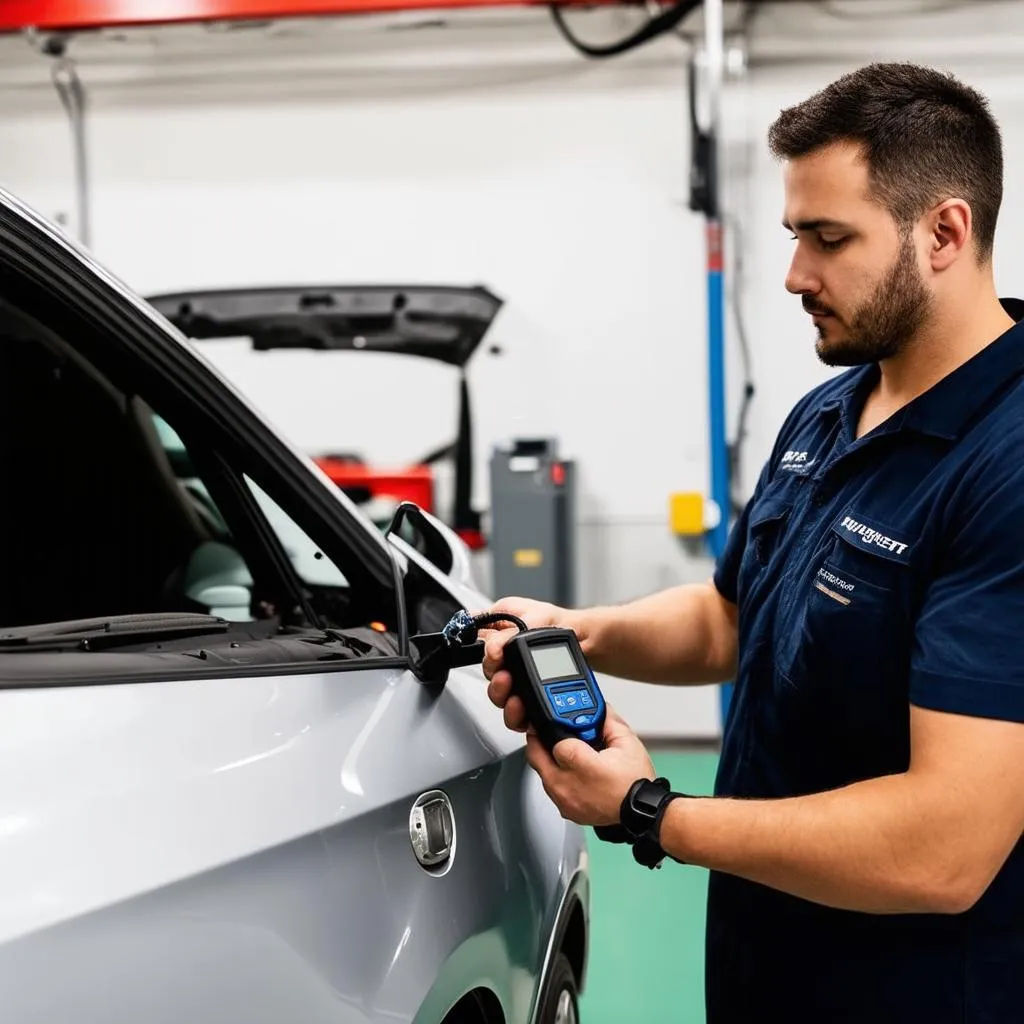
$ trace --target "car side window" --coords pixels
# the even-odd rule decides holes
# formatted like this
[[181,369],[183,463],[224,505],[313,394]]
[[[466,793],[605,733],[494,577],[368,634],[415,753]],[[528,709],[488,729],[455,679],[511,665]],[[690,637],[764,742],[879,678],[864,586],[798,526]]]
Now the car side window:
[[0,505],[0,532],[11,541],[0,554],[0,628],[128,616],[192,613],[213,615],[238,623],[267,623],[270,629],[361,625],[362,610],[341,570],[256,479],[223,453],[184,405],[169,413],[164,396],[152,396],[133,366],[81,345],[73,332],[59,332],[0,298],[0,470],[5,481],[5,500]]
[[[207,592],[212,582],[236,586],[236,597],[252,578],[246,559],[234,544],[215,505],[202,502],[182,488],[157,433],[151,411],[139,395],[122,390],[58,336],[10,306],[0,302],[0,471],[5,481],[5,499],[0,508],[0,529],[7,540],[0,563],[0,627],[123,615],[212,610],[207,598],[227,596],[228,592]],[[225,617],[248,618],[249,608],[233,602]]]

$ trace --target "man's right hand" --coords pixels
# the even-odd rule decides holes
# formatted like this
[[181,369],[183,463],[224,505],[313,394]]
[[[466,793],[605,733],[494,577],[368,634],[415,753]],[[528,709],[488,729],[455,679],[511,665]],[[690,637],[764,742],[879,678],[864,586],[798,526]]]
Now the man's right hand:
[[[505,645],[519,630],[512,624],[508,626],[481,630],[480,635],[485,642],[484,673],[489,680],[488,697],[497,707],[502,708],[505,725],[511,730],[519,732],[529,731],[525,708],[520,698],[511,695],[512,680],[510,675],[503,667],[503,650]],[[573,612],[556,605],[525,598],[512,597],[500,601],[487,610],[488,614],[511,614],[524,621],[529,628],[555,626],[575,629],[582,643],[584,639],[581,635]]]

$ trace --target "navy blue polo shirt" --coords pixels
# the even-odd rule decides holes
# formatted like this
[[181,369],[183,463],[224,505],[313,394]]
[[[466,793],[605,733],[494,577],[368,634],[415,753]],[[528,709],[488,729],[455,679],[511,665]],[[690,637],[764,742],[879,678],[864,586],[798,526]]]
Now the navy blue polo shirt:
[[[715,585],[739,610],[739,665],[716,786],[718,796],[778,798],[819,792],[909,768],[909,705],[1024,723],[1024,322],[1018,324],[873,431],[856,439],[857,417],[880,372],[875,365],[847,370],[811,392],[792,411],[716,569]],[[871,915],[827,908],[726,874],[711,873],[707,920],[707,1003],[709,1024],[770,1021],[875,1024],[988,1024],[1024,1021],[1024,845],[1019,844],[986,894],[966,914]],[[1024,303],[1008,299],[1003,305],[1017,322],[1024,316]]]

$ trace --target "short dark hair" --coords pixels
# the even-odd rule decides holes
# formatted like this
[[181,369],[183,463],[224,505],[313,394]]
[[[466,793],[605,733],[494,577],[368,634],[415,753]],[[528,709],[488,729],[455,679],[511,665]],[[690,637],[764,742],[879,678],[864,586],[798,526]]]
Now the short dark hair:
[[909,227],[931,206],[953,196],[965,200],[971,207],[977,257],[982,264],[991,257],[998,214],[1002,199],[1003,156],[1000,130],[989,110],[986,98],[948,73],[907,63],[875,63],[846,74],[803,102],[783,110],[768,131],[769,146],[774,156],[790,160],[842,141],[860,143],[867,161],[873,195],[904,229]]

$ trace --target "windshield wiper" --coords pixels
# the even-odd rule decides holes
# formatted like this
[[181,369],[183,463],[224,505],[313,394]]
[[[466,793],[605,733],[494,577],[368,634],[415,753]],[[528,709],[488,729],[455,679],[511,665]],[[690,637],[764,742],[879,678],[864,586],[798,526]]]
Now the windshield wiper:
[[74,647],[81,650],[95,650],[142,642],[224,633],[232,628],[232,622],[215,616],[190,613],[158,613],[125,615],[37,624],[9,629],[0,629],[0,652],[60,647]]

